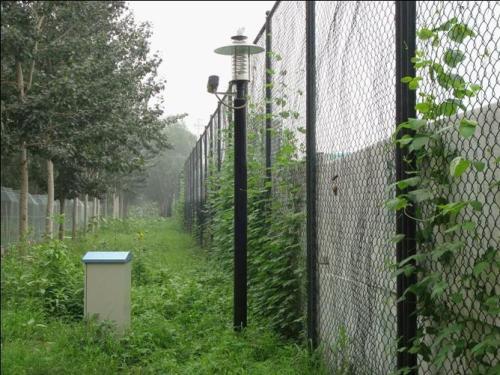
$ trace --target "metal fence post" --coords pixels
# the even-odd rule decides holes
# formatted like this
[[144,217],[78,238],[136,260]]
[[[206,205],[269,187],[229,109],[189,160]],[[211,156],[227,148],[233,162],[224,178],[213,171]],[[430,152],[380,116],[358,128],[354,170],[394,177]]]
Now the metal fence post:
[[199,239],[200,245],[202,245],[203,231],[202,203],[203,191],[203,144],[202,140],[203,134],[199,139],[198,165],[199,169],[199,185],[198,208],[198,219]]
[[269,197],[271,193],[271,185],[270,183],[272,179],[271,163],[272,141],[272,136],[271,132],[272,128],[272,73],[272,60],[271,56],[272,48],[272,38],[271,34],[272,30],[272,26],[271,11],[266,12],[265,33],[266,41],[265,39],[266,58],[265,56],[266,79],[265,98],[266,96],[266,117],[265,124],[266,122],[265,143],[265,156],[266,176],[269,184],[268,191]]
[[221,104],[218,104],[217,115],[217,169],[220,173],[221,167],[221,144],[222,140],[221,123],[221,109]]
[[189,226],[190,232],[192,232],[193,226],[193,220],[194,214],[193,216],[194,192],[194,167],[193,162],[194,148],[191,152],[190,157],[190,163],[189,167],[190,173],[190,181],[189,192],[190,196],[189,213]]
[[306,98],[306,181],[307,185],[306,192],[307,220],[306,226],[307,240],[307,278],[308,284],[307,289],[308,295],[307,318],[307,327],[308,339],[312,348],[316,348],[318,343],[317,334],[317,252],[316,229],[316,80],[315,9],[315,1],[307,1],[306,6]]
[[[415,55],[416,37],[416,1],[397,1],[395,7],[396,39],[396,124],[400,124],[412,117],[416,117],[415,107],[416,97],[414,90],[409,90],[406,84],[401,83],[402,76],[415,76],[415,70],[410,59]],[[401,298],[408,287],[416,282],[416,275],[406,276],[402,272],[397,278],[397,325],[398,349],[411,347],[414,338],[416,334],[417,323],[416,310],[416,298],[414,294],[408,293],[405,298]],[[408,215],[400,211],[396,215],[396,234],[404,234],[405,238],[396,245],[396,261],[400,262],[416,253],[416,224],[409,216],[414,217],[414,208],[407,209]],[[408,172],[414,170],[415,164],[411,154],[405,149],[396,146],[396,177],[398,181],[412,176]],[[410,368],[410,374],[416,374],[417,358],[416,354],[409,353],[408,350],[397,350],[397,369]],[[398,133],[397,138],[410,133],[404,129]],[[398,191],[404,194],[408,191]]]
[[208,138],[208,133],[209,125],[207,125],[203,134],[203,157],[204,171],[203,180],[204,182],[202,196],[202,215],[203,219],[202,223],[201,240],[202,247],[204,244],[204,238],[203,236],[205,223],[206,219],[205,214],[205,207],[207,199],[208,189],[207,190],[208,184],[208,146],[207,148],[208,141],[207,136]]

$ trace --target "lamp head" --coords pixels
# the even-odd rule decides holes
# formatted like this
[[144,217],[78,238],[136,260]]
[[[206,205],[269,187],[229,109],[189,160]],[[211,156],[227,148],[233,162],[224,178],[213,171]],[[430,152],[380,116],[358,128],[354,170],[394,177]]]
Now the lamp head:
[[254,44],[247,42],[247,37],[243,33],[243,29],[239,29],[237,35],[231,37],[232,44],[220,47],[215,50],[215,53],[219,54],[232,56],[232,60],[233,80],[250,80],[250,55],[260,53],[264,51],[264,48]]

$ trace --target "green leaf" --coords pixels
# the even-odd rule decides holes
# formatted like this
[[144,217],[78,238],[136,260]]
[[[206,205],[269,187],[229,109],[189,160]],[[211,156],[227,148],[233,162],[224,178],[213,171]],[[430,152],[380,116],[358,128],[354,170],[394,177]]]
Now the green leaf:
[[415,151],[419,150],[427,145],[430,139],[429,136],[425,136],[421,135],[413,138],[413,140],[410,145],[409,147],[410,151]]
[[489,264],[488,262],[479,262],[474,266],[473,271],[474,276],[477,277],[480,275],[488,268]]
[[450,116],[454,115],[457,111],[459,107],[463,107],[462,103],[460,100],[456,99],[448,99],[438,105],[437,110],[437,116],[442,115],[446,116]]
[[476,200],[474,201],[470,201],[468,202],[473,209],[477,211],[481,211],[483,206],[484,205],[480,202]]
[[419,30],[416,33],[419,39],[423,40],[427,40],[433,37],[434,37],[435,33],[431,30],[427,28],[423,28]]
[[451,67],[455,67],[461,62],[465,60],[465,54],[459,50],[455,49],[448,49],[444,54],[443,59],[446,64]]
[[419,82],[423,79],[420,77],[415,77],[415,78],[411,80],[408,84],[408,88],[411,90],[417,90],[415,89],[419,88]]
[[396,234],[398,235],[394,235],[390,240],[390,242],[394,243],[398,243],[405,238],[405,235],[403,234]]
[[458,24],[454,24],[448,32],[448,37],[452,40],[456,42],[461,43],[465,40],[465,38],[474,36],[475,34],[467,25],[460,23],[456,23]]
[[418,130],[427,125],[427,120],[421,119],[409,118],[408,121],[409,127],[414,130]]
[[404,189],[410,186],[412,187],[416,186],[420,183],[421,179],[421,178],[417,176],[418,177],[413,177],[398,181],[399,182],[396,182],[397,187],[401,189]]
[[471,84],[470,87],[470,89],[474,91],[475,92],[479,91],[483,88],[479,85],[475,84]]
[[412,138],[411,136],[407,134],[405,135],[396,141],[402,145],[406,145],[410,144],[413,140],[413,136]]
[[485,163],[477,161],[476,161],[472,162],[472,163],[475,169],[481,172],[483,171],[485,167]]
[[465,80],[459,75],[458,74],[442,72],[437,75],[437,81],[443,88],[448,89],[462,89],[465,85]]
[[430,104],[426,102],[421,102],[423,103],[417,103],[415,107],[417,111],[418,111],[421,113],[427,113],[430,111],[431,107],[431,105]]
[[417,203],[432,199],[434,195],[433,194],[430,190],[426,189],[418,189],[410,192],[408,194],[411,200]]
[[477,124],[477,122],[472,120],[466,119],[465,118],[460,121],[459,127],[459,131],[461,135],[465,138],[469,138],[474,135]]
[[404,83],[408,83],[412,81],[414,77],[408,76],[404,76],[406,77],[401,78],[401,82]]
[[451,161],[450,166],[450,174],[454,177],[459,177],[470,167],[471,163],[469,160],[465,159],[460,156],[458,156]]
[[431,298],[440,297],[444,292],[448,286],[448,283],[444,281],[440,280],[441,281],[438,281],[433,285],[431,294]]
[[456,224],[444,231],[446,232],[443,233],[451,233],[456,232],[461,229],[462,229],[465,231],[470,231],[468,232],[474,231],[474,230],[476,227],[476,223],[472,221],[464,221],[466,222]]
[[453,25],[457,23],[457,19],[458,18],[454,17],[439,26],[438,27],[433,29],[433,31],[448,31]]
[[468,204],[470,204],[470,202],[460,201],[456,202],[453,202],[441,205],[438,205],[438,209],[442,212],[439,213],[442,215],[453,214],[457,214]]
[[396,197],[385,202],[385,206],[389,209],[395,211],[397,211],[403,209],[407,206],[408,202],[406,199],[400,197]]

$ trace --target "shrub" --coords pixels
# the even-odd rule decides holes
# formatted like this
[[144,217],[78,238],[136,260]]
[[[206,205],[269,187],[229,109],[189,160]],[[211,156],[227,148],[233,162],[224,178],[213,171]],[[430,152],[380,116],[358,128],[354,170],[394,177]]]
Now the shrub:
[[10,255],[6,257],[2,269],[2,300],[7,301],[14,297],[18,300],[24,298],[31,298],[38,299],[42,304],[46,312],[51,316],[72,319],[80,319],[83,315],[83,268],[76,257],[72,258],[66,245],[62,242],[56,240],[31,246],[24,255],[14,249]]

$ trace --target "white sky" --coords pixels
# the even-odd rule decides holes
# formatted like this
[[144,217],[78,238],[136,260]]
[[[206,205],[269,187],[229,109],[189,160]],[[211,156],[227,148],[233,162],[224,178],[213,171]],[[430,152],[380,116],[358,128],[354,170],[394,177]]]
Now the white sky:
[[217,55],[213,52],[215,48],[230,43],[230,37],[235,34],[238,28],[245,27],[245,33],[252,42],[265,21],[265,12],[273,7],[275,1],[128,1],[129,7],[134,12],[136,20],[140,22],[147,21],[152,24],[153,35],[151,41],[151,52],[158,51],[163,60],[159,70],[160,77],[167,80],[166,89],[164,93],[165,103],[164,114],[169,115],[188,113],[186,120],[189,130],[200,135],[217,105],[216,97],[206,92],[208,75],[220,75],[219,91],[225,90],[230,77],[230,57]]

